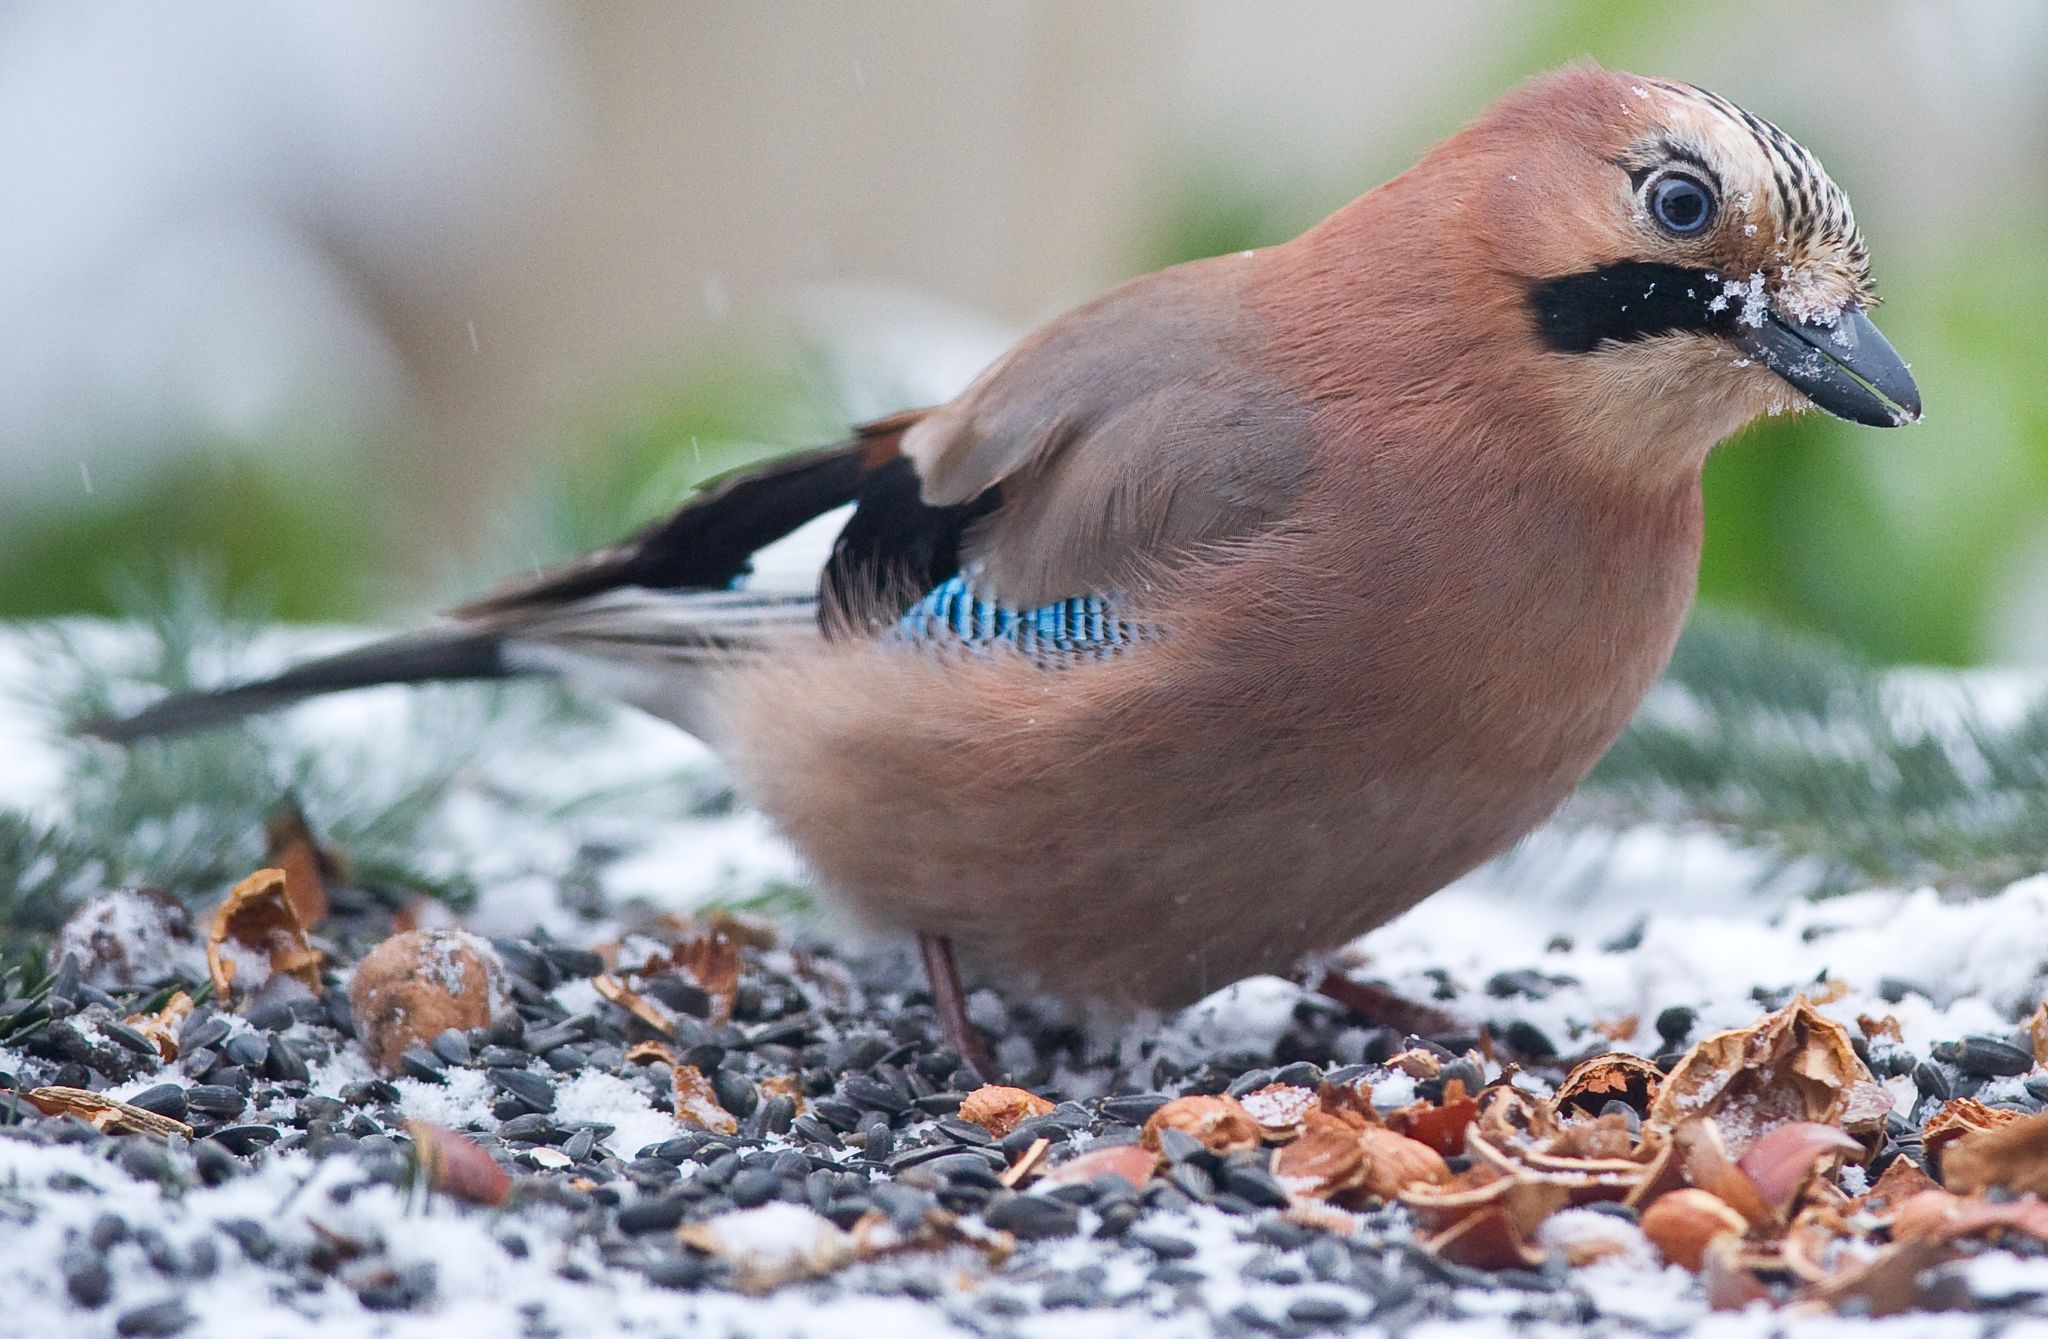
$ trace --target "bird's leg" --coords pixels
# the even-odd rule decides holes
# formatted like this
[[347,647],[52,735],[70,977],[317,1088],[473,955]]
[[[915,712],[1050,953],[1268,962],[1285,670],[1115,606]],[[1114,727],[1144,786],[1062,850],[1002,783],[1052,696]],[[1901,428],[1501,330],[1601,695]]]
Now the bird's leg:
[[946,1042],[986,1080],[994,1078],[995,1072],[985,1039],[967,1017],[966,1002],[950,940],[943,936],[919,932],[918,944]]

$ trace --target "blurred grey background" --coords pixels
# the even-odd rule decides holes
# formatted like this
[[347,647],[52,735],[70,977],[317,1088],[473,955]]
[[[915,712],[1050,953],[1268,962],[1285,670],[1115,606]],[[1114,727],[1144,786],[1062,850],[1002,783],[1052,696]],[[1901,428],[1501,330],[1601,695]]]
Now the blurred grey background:
[[1396,171],[1519,78],[1577,57],[1709,85],[1812,146],[1852,196],[1889,302],[1879,320],[1919,372],[1930,418],[1912,432],[1879,435],[1816,420],[1768,423],[1722,452],[1712,468],[1706,596],[1832,633],[1883,659],[2048,661],[2048,8],[2028,0],[1864,4],[1535,2],[982,4],[566,3],[482,0],[147,4],[23,0],[0,10],[0,615],[102,611],[182,565],[287,618],[385,618],[611,533],[678,500],[692,481],[758,453],[825,439],[845,420],[947,393],[1016,332],[1121,279],[1176,259],[1281,239]]

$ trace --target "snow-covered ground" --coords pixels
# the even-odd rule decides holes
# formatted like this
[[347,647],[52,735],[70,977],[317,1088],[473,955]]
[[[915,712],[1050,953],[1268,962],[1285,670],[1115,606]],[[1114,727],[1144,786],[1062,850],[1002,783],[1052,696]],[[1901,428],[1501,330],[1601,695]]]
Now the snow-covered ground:
[[[872,1265],[765,1293],[665,1287],[607,1252],[569,1206],[486,1212],[389,1184],[350,1158],[274,1152],[216,1185],[145,1176],[101,1148],[0,1139],[0,1334],[184,1333],[234,1336],[727,1334],[757,1336],[1008,1334],[1076,1339],[1142,1331],[1165,1336],[1330,1329],[1438,1335],[1596,1330],[1708,1334],[1974,1334],[1992,1322],[1979,1315],[1914,1315],[1873,1322],[1815,1315],[1711,1315],[1693,1275],[1634,1256],[1576,1271],[1564,1292],[1544,1294],[1421,1277],[1399,1252],[1400,1215],[1364,1218],[1344,1260],[1291,1269],[1238,1218],[1199,1203],[1147,1216],[1143,1226],[1188,1244],[1184,1259],[1114,1248],[1083,1234],[1032,1244],[999,1269],[959,1251],[912,1282],[871,1289],[846,1283]],[[1914,1054],[1971,1034],[2010,1035],[2048,987],[2048,875],[1978,898],[1948,898],[1928,889],[1875,889],[1816,903],[1766,885],[1762,863],[1709,837],[1640,829],[1606,837],[1546,833],[1340,954],[1347,969],[1500,1035],[1517,1023],[1571,1055],[1606,1037],[1625,1050],[1659,1052],[1658,1015],[1679,1006],[1695,1011],[1698,1033],[1747,1024],[1795,989],[1813,989],[1828,1017],[1891,1016]],[[575,945],[612,937],[619,923],[561,907],[554,891],[578,851],[600,842],[620,853],[601,872],[607,903],[679,910],[802,878],[793,856],[751,813],[696,818],[660,809],[677,776],[716,777],[702,748],[666,727],[622,713],[574,758],[497,739],[462,777],[446,811],[447,863],[470,871],[487,891],[469,926],[510,939],[542,930]],[[1179,1016],[1102,1032],[1089,1054],[1179,1059],[1270,1054],[1297,1023],[1302,987],[1267,977],[1230,987]],[[34,636],[0,635],[0,808],[61,818],[67,753],[34,703],[46,668]],[[373,777],[363,758],[407,747],[407,695],[379,689],[305,707],[281,726]],[[429,1285],[424,1304],[372,1310],[354,1292],[273,1269],[237,1241],[253,1222],[283,1255],[372,1240],[377,1268]],[[685,1132],[640,1086],[596,1072],[559,1082],[554,1118],[605,1124],[621,1160]],[[451,1069],[447,1083],[397,1079],[402,1114],[489,1132],[498,1125],[481,1072]],[[1985,1297],[2048,1297],[2048,1262],[2003,1255],[1975,1261],[1973,1280]],[[373,1077],[358,1051],[311,1065],[310,1094],[334,1096]],[[113,1274],[114,1303],[87,1311],[76,1299],[77,1252],[98,1251]],[[522,805],[599,793],[615,798],[543,826]],[[1442,1291],[1425,1311],[1405,1313],[1381,1295],[1390,1281]],[[1326,1065],[1358,1063],[1362,1032],[1331,1033]],[[762,1228],[772,1243],[789,1244],[815,1225],[794,1217]],[[980,996],[976,1018],[1000,1020],[1031,1006]],[[596,1007],[580,980],[555,992],[564,1009]],[[178,1077],[175,1066],[117,1085],[117,1097]],[[1986,1084],[1979,1099],[2025,1098],[2022,1078]],[[1904,1075],[1886,1081],[1902,1111],[1923,1096]],[[1076,1276],[1088,1287],[1055,1303],[1046,1289]],[[1363,1263],[1380,1247],[1388,1264],[1365,1286]],[[1938,682],[1913,691],[1918,710],[1947,690]],[[1091,1077],[1070,1071],[1058,1077],[1078,1097]],[[1158,1281],[1161,1262],[1177,1263],[1186,1278]],[[0,1047],[0,1072],[28,1063]]]

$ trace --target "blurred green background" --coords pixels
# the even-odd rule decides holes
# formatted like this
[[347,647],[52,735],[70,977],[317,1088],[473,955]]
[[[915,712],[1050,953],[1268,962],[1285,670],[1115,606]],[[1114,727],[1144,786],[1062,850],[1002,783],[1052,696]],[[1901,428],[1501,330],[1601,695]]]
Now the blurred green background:
[[1883,661],[2038,663],[2048,652],[2048,249],[2048,6],[2010,3],[1820,5],[1583,3],[886,5],[791,10],[734,3],[533,3],[12,6],[0,18],[0,272],[0,460],[0,617],[112,611],[124,586],[195,566],[241,602],[297,620],[388,620],[618,533],[748,456],[829,439],[846,421],[945,395],[1016,332],[1123,278],[1176,260],[1280,240],[1389,175],[1520,77],[1580,57],[1711,86],[1802,138],[1850,193],[1875,255],[1887,334],[1916,367],[1929,417],[1907,433],[1877,433],[1814,417],[1765,422],[1712,462],[1703,597],[1834,636]]

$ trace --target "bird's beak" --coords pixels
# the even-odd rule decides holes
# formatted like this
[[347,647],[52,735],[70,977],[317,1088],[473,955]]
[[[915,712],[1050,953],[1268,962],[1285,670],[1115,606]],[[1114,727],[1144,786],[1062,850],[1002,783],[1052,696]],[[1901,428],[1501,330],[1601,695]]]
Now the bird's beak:
[[1922,417],[1919,390],[1907,366],[1861,308],[1841,311],[1832,324],[1793,320],[1770,311],[1756,327],[1741,327],[1734,341],[1739,348],[1804,393],[1816,407],[1843,419],[1870,426],[1900,427]]

